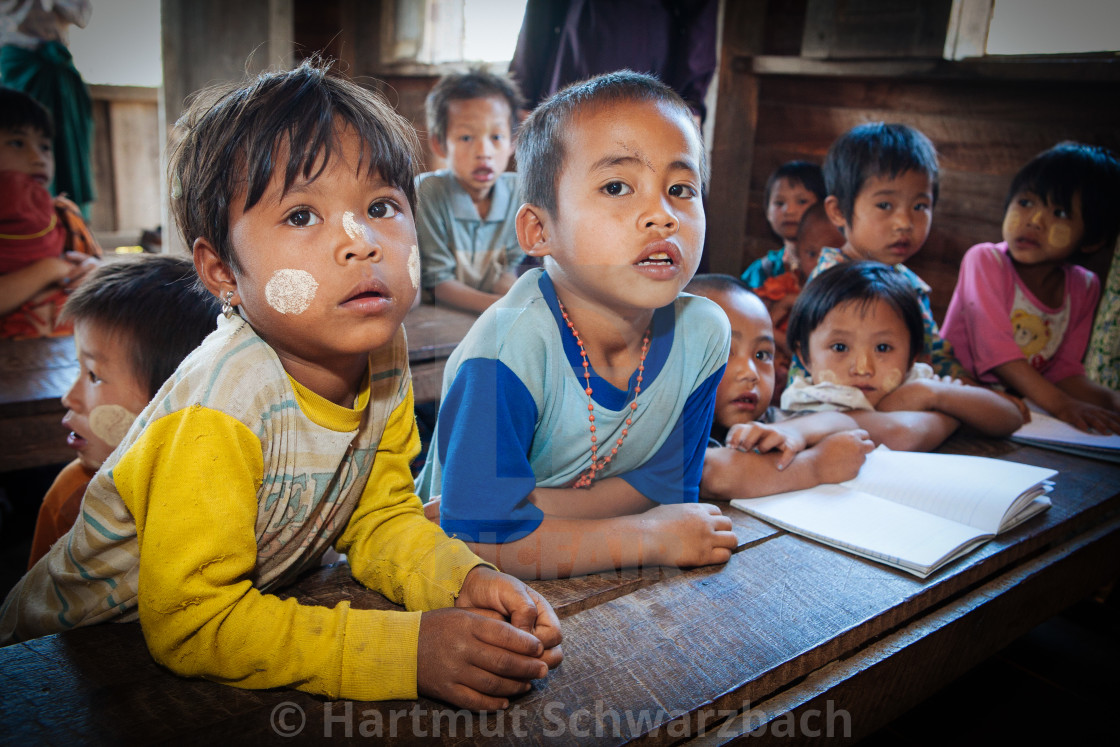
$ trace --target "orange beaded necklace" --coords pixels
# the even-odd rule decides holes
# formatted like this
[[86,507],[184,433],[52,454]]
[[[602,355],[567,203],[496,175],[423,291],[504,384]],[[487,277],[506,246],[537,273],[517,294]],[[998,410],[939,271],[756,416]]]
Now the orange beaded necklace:
[[[596,455],[598,449],[592,391],[590,383],[590,363],[580,335],[570,318],[562,302],[557,299],[562,316],[567,326],[572,332],[580,351],[585,382],[585,392],[588,397],[588,405],[590,428],[590,450],[591,464],[588,470],[581,475],[574,484],[574,488],[585,488],[590,486],[595,478],[595,474],[606,468],[621,447],[632,424],[632,417],[628,416],[625,421],[625,426],[615,444],[611,449],[610,454],[599,460]],[[636,399],[641,390],[645,362],[649,347],[651,333],[648,327],[643,338],[634,393],[634,399],[629,405],[632,415],[637,406]]]

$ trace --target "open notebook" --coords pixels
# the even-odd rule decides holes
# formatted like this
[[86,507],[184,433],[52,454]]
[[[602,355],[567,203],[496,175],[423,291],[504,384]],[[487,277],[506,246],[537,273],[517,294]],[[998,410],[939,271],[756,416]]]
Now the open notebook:
[[922,578],[1001,533],[1048,508],[1055,470],[982,457],[893,451],[880,447],[870,454],[855,480],[760,498],[732,500],[733,506],[791,532],[899,568]]
[[1032,402],[1028,402],[1031,412],[1031,422],[1025,424],[1011,436],[1012,440],[1029,445],[1086,456],[1109,461],[1120,462],[1120,435],[1110,434],[1092,434],[1081,431],[1066,423],[1040,411]]

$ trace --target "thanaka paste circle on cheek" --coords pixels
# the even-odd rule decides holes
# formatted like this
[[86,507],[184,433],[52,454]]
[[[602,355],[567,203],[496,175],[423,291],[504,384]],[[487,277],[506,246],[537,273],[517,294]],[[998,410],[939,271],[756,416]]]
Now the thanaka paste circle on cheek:
[[1055,249],[1059,250],[1063,250],[1069,247],[1072,237],[1072,231],[1069,226],[1063,223],[1053,225],[1050,229],[1048,240],[1050,245]]
[[883,382],[882,387],[885,393],[893,391],[901,385],[903,378],[903,373],[896,369],[886,373]]
[[825,369],[818,372],[814,377],[814,383],[830,383],[834,384],[837,383],[837,378],[834,372],[827,369]]
[[1013,235],[1020,225],[1020,217],[1016,211],[1008,210],[1005,216],[1002,228],[1004,237],[1005,239],[1014,238]]
[[276,271],[266,284],[265,291],[266,300],[273,309],[282,314],[289,315],[298,315],[307,310],[315,296],[319,284],[308,271],[296,269],[282,269]]
[[421,270],[419,253],[417,245],[412,245],[409,256],[407,266],[411,282],[414,289],[418,289],[420,282]]
[[95,436],[113,448],[120,444],[137,415],[121,405],[114,404],[98,405],[90,412],[89,419],[90,429]]

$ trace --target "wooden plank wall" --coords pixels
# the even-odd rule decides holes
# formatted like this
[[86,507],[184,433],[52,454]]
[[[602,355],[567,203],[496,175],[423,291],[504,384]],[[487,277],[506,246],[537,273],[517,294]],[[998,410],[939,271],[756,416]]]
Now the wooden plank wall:
[[[999,241],[1005,193],[1016,171],[1035,154],[1066,138],[1103,145],[1120,152],[1120,106],[1116,106],[1116,81],[1086,80],[1078,75],[1074,64],[1068,77],[1047,80],[954,78],[858,77],[773,74],[759,76],[758,119],[747,199],[748,208],[741,267],[778,244],[766,225],[762,193],[769,174],[784,161],[802,159],[821,163],[833,139],[859,123],[877,120],[901,122],[925,131],[938,148],[941,166],[941,192],[928,242],[908,264],[932,286],[935,315],[941,320],[955,284],[959,260],[968,247],[980,241]],[[1099,273],[1107,272],[1108,252],[1098,252],[1086,264]]]

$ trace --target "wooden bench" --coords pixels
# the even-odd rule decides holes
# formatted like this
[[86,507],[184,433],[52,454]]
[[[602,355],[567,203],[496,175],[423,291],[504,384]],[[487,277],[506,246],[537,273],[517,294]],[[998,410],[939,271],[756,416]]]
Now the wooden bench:
[[[728,507],[740,545],[728,564],[684,571],[656,568],[533,583],[562,616],[565,662],[503,713],[473,714],[427,700],[372,703],[332,702],[293,690],[251,691],[173,675],[152,662],[137,624],[110,624],[84,628],[0,649],[0,726],[12,742],[263,742],[298,731],[303,738],[395,736],[408,740],[437,736],[462,745],[493,741],[520,743],[556,737],[567,743],[595,740],[608,745],[633,741],[723,743],[752,733],[785,744],[790,736],[866,736],[1031,628],[1120,574],[1120,465],[996,441],[952,439],[944,449],[1058,468],[1052,508],[924,580],[781,531]],[[285,592],[305,603],[332,605],[344,599],[356,607],[391,609],[393,604],[354,582],[343,564],[316,570]]]

